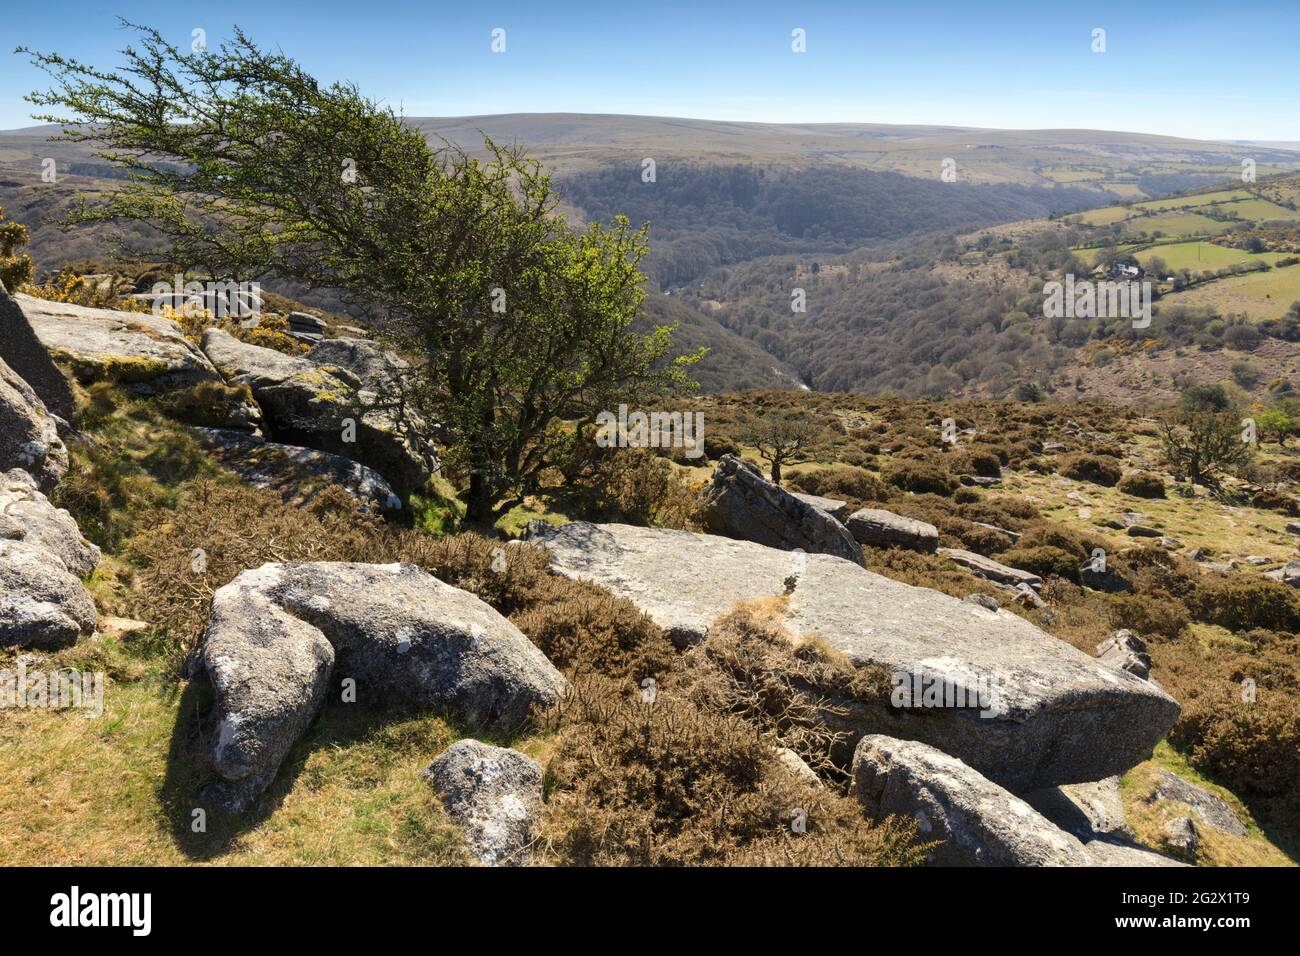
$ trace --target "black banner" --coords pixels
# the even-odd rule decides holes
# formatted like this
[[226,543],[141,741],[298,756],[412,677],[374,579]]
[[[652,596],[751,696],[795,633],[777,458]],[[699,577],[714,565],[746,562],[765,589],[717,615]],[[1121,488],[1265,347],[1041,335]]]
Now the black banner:
[[1298,884],[1296,870],[1165,869],[834,870],[278,869],[189,868],[185,869],[33,869],[0,871],[9,944],[36,935],[52,942],[75,933],[81,943],[100,937],[128,945],[195,941],[210,933],[250,932],[257,941],[291,935],[295,941],[340,945],[351,939],[373,941],[375,931],[425,933],[430,920],[448,920],[447,931],[458,935],[476,924],[491,938],[554,932],[558,921],[585,935],[645,932],[668,919],[680,929],[696,923],[725,925],[731,941],[752,934],[759,943],[787,917],[803,928],[869,934],[873,944],[892,939],[920,944],[926,936],[1019,939],[1049,924],[1063,939],[1136,936],[1180,938],[1193,933],[1229,942],[1255,930],[1278,931],[1294,919],[1291,903]]

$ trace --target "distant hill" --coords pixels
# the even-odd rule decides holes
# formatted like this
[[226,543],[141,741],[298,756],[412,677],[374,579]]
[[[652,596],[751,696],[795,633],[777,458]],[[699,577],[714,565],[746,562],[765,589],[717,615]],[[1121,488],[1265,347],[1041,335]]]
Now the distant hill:
[[[1300,169],[1296,143],[1226,143],[1124,132],[1080,130],[1005,130],[872,124],[772,124],[595,114],[513,114],[454,118],[410,118],[426,135],[481,153],[483,136],[520,145],[555,173],[571,220],[623,215],[652,224],[646,323],[677,322],[683,351],[707,344],[713,351],[695,375],[706,389],[810,386],[818,390],[893,391],[909,395],[1002,394],[1030,381],[1076,396],[1106,377],[1090,364],[1101,343],[1124,331],[1103,324],[1051,326],[1041,318],[1041,283],[1067,269],[1090,270],[1103,249],[1195,274],[1182,289],[1169,288],[1159,308],[1182,307],[1169,342],[1216,349],[1227,326],[1238,321],[1285,323],[1300,275],[1275,266],[1292,255],[1293,190],[1230,195],[1248,158],[1262,183],[1291,182],[1280,175]],[[47,126],[0,132],[0,205],[32,231],[31,251],[41,269],[107,256],[111,237],[101,228],[61,232],[52,222],[76,196],[113,188],[118,172],[82,145],[48,142],[57,129]],[[1123,355],[1107,368],[1124,368],[1128,381],[1103,387],[1136,398],[1157,384],[1142,377],[1144,357]],[[1290,375],[1289,343],[1264,354],[1264,371]],[[330,296],[285,289],[308,304],[337,309]],[[41,161],[55,159],[60,182],[41,182]],[[791,311],[791,289],[807,291],[808,312]],[[1171,362],[1159,387],[1169,392],[1183,363]],[[1263,250],[1238,248],[1252,229],[1260,232]],[[1221,276],[1203,274],[1212,261],[1214,268],[1261,271]],[[641,177],[647,159],[655,160],[653,183]]]
[[[472,150],[485,134],[500,142],[520,143],[559,173],[596,168],[615,162],[640,163],[643,158],[689,160],[714,164],[750,163],[804,167],[813,163],[831,163],[938,180],[944,159],[956,161],[959,181],[1048,187],[1059,183],[1133,199],[1155,195],[1141,188],[1141,177],[1187,173],[1222,178],[1240,171],[1244,145],[1129,132],[1088,130],[1003,130],[920,125],[752,123],[649,116],[556,113],[410,119],[421,129]],[[1262,174],[1300,165],[1292,144],[1251,143],[1248,147]]]
[[[803,167],[817,163],[831,163],[937,179],[945,158],[956,160],[959,181],[1047,186],[1062,183],[1126,198],[1143,198],[1132,191],[1142,176],[1189,172],[1221,178],[1239,171],[1242,158],[1254,158],[1262,174],[1300,166],[1297,143],[1228,143],[1119,131],[1077,130],[1005,130],[919,125],[859,124],[774,124],[612,114],[539,113],[451,117],[409,117],[409,122],[433,137],[441,137],[470,151],[480,151],[484,133],[500,143],[518,143],[559,174],[599,168],[614,162],[639,162],[646,157],[720,164],[749,163]],[[10,167],[38,180],[40,157],[52,157],[63,164],[83,163],[82,173],[104,165],[80,145],[47,143],[55,127],[37,126],[0,132],[0,169]]]
[[651,252],[646,263],[647,274],[663,287],[681,287],[714,268],[739,264],[757,257],[783,254],[847,252],[862,245],[944,230],[963,230],[1096,206],[1099,193],[1076,188],[947,182],[837,165],[817,165],[805,169],[748,165],[705,165],[682,162],[657,167],[655,181],[646,183],[636,170],[619,164],[559,179],[561,194],[591,220],[605,221],[616,215],[626,215],[634,225],[650,222]]

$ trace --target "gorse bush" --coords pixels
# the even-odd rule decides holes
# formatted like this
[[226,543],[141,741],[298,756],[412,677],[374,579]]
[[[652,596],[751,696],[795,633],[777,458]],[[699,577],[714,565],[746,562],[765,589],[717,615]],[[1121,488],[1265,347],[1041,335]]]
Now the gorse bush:
[[1217,583],[1199,588],[1186,600],[1196,618],[1235,631],[1246,631],[1258,628],[1291,632],[1300,631],[1300,593],[1283,583],[1260,577],[1230,576]]
[[1115,485],[1121,480],[1122,470],[1118,463],[1109,457],[1082,453],[1075,453],[1061,457],[1058,466],[1059,473],[1070,478],[1109,487]]
[[940,462],[933,460],[924,461],[904,461],[892,462],[886,466],[882,473],[882,477],[885,482],[900,489],[917,493],[928,493],[944,496],[950,495],[959,484]]
[[161,406],[173,417],[180,421],[196,426],[218,428],[229,427],[233,418],[241,408],[253,405],[253,394],[247,385],[230,386],[219,382],[206,381],[171,393],[159,400]]
[[1158,475],[1147,472],[1136,471],[1125,475],[1119,481],[1117,486],[1120,491],[1133,496],[1149,499],[1160,499],[1166,497],[1164,479]]
[[1026,527],[1018,543],[1020,549],[1029,549],[1048,547],[1062,551],[1075,558],[1082,558],[1088,556],[1094,548],[1101,547],[1103,542],[1090,536],[1081,534],[1056,522],[1045,522]]
[[953,455],[952,469],[959,474],[971,474],[987,477],[1000,477],[1003,461],[994,450],[981,448],[968,448]]
[[1045,545],[1037,547],[1020,547],[1005,552],[999,556],[999,560],[1013,567],[1032,572],[1042,577],[1055,576],[1078,582],[1080,577],[1079,560],[1071,554],[1059,548]]
[[1293,855],[1300,851],[1300,760],[1300,673],[1295,664],[1300,648],[1295,635],[1258,632],[1249,652],[1221,647],[1206,648],[1187,643],[1153,648],[1162,682],[1181,704],[1181,715],[1169,734],[1170,743],[1183,752],[1196,767],[1247,800],[1256,816],[1267,822],[1279,843]]
[[844,500],[853,503],[884,500],[886,493],[879,479],[861,468],[838,464],[825,468],[791,475],[788,484],[792,489],[806,493]]
[[0,281],[9,292],[18,292],[20,287],[31,281],[34,271],[34,264],[30,255],[22,250],[28,240],[28,229],[20,223],[4,222],[4,210],[0,207]]
[[592,519],[693,530],[701,528],[703,500],[701,490],[675,469],[670,462],[646,449],[601,449],[593,443],[586,445],[580,461],[573,462],[568,469],[568,494],[581,493],[583,514]]
[[376,530],[369,521],[351,511],[297,509],[285,504],[277,492],[200,480],[183,496],[172,514],[127,541],[124,556],[139,569],[132,597],[132,615],[153,625],[155,639],[173,666],[178,668],[206,626],[214,592],[243,571],[270,562],[301,560],[363,560],[374,552],[370,546]]
[[1177,640],[1183,636],[1190,622],[1188,613],[1184,605],[1178,601],[1157,599],[1149,595],[1125,595],[1111,596],[1109,607],[1109,619],[1112,627],[1130,629],[1145,637],[1154,635],[1170,640]]

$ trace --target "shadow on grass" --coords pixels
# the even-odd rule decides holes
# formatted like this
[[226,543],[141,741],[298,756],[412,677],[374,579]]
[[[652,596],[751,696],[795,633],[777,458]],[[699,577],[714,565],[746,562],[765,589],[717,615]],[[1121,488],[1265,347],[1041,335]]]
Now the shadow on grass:
[[1294,863],[1300,866],[1300,828],[1296,825],[1300,818],[1300,794],[1285,794],[1274,796],[1251,794],[1234,794],[1250,814],[1262,834],[1271,843]]
[[[283,761],[270,786],[258,797],[248,811],[235,815],[204,804],[198,795],[204,784],[217,779],[209,761],[213,729],[210,723],[211,692],[201,679],[189,682],[181,693],[168,753],[164,782],[157,795],[177,847],[190,861],[207,862],[231,851],[238,839],[272,817],[296,785],[310,785],[313,772],[306,781],[299,781],[310,757],[318,751],[337,751],[370,741],[391,754],[415,749],[430,760],[456,740],[468,736],[497,745],[508,746],[519,737],[503,738],[465,728],[444,720],[427,720],[440,715],[427,709],[403,706],[376,708],[327,704]],[[383,753],[367,763],[369,769],[383,773]],[[196,829],[197,810],[203,810],[203,829]]]

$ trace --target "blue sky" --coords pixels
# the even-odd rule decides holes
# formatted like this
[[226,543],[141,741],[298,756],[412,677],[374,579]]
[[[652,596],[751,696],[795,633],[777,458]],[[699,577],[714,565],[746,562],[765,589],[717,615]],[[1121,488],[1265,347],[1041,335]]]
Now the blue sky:
[[[961,2],[725,3],[623,0],[498,3],[383,0],[164,2],[42,0],[10,3],[0,24],[0,129],[32,124],[22,94],[44,83],[42,75],[10,50],[19,43],[69,54],[99,66],[114,64],[127,35],[116,23],[117,14],[155,26],[184,46],[196,26],[205,29],[211,47],[237,22],[262,44],[277,45],[322,79],[353,79],[369,94],[402,106],[408,115],[465,115],[507,112],[608,112],[787,122],[885,122],[1020,128],[1101,128],[1219,139],[1300,140],[1300,1],[1257,0],[1244,4],[1191,0],[1128,2]],[[791,29],[806,30],[807,53],[791,53]],[[506,30],[506,53],[491,53],[491,30]],[[1091,33],[1106,29],[1106,53],[1091,52]]]

